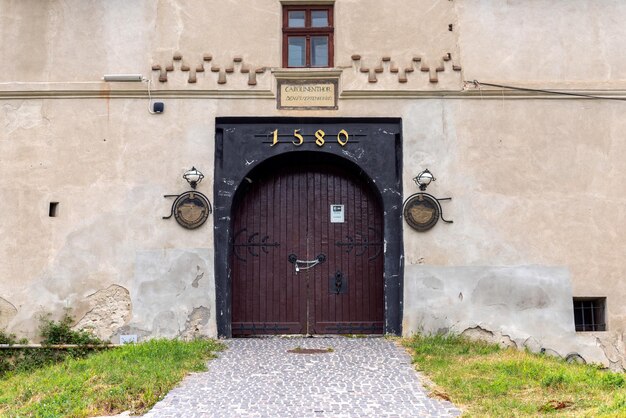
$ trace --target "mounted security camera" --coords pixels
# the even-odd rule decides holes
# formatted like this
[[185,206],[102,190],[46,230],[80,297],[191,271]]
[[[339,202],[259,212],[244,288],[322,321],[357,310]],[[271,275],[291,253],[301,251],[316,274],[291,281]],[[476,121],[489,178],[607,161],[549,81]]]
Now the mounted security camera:
[[163,113],[164,111],[164,103],[162,102],[155,102],[153,103],[152,104],[152,110],[151,108],[152,113]]

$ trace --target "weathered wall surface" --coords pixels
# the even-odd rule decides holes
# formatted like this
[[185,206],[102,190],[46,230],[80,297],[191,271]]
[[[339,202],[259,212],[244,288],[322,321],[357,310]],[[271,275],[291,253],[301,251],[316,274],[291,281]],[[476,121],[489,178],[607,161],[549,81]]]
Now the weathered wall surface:
[[405,268],[405,311],[404,334],[409,335],[415,332],[434,333],[453,333],[497,343],[503,346],[545,353],[567,359],[577,354],[589,362],[603,363],[620,371],[626,364],[616,361],[611,350],[594,340],[578,336],[574,331],[574,318],[571,303],[570,277],[566,269],[535,266],[495,267],[490,266],[454,267],[442,267],[419,265],[412,265]]
[[476,0],[455,0],[459,23],[459,46],[466,80],[474,80],[504,83],[543,86],[564,86],[595,89],[626,87],[626,57],[623,53],[626,29],[622,23],[626,14],[626,4],[619,0],[608,0],[600,2],[588,0],[573,0],[565,2],[545,0],[521,1]]
[[[114,339],[125,333],[174,336],[215,335],[212,218],[199,230],[189,231],[161,218],[169,213],[171,202],[162,195],[187,190],[181,174],[194,164],[207,176],[198,189],[212,200],[215,118],[221,116],[402,117],[405,197],[418,190],[410,179],[427,167],[438,177],[427,192],[454,200],[442,203],[445,216],[455,220],[422,234],[405,227],[406,333],[417,330],[425,292],[437,300],[481,271],[551,288],[550,301],[564,315],[572,296],[607,296],[608,332],[578,334],[577,338],[615,368],[624,365],[626,317],[626,263],[622,258],[626,228],[625,193],[626,126],[623,101],[538,97],[522,99],[508,91],[464,91],[465,79],[549,88],[605,89],[617,95],[626,84],[624,53],[626,6],[620,1],[498,1],[494,0],[406,1],[342,0],[335,1],[335,61],[341,72],[339,110],[283,111],[276,109],[274,72],[281,64],[281,4],[273,0],[229,1],[0,1],[0,209],[0,326],[33,338],[37,313],[72,307],[80,325],[92,327],[101,337]],[[149,115],[145,83],[100,83],[106,73],[143,73],[167,108],[162,115]],[[445,285],[439,294],[419,284],[424,271],[431,271]],[[58,217],[48,218],[48,202],[59,202]],[[550,284],[569,277],[571,287]]]
[[[154,62],[171,61],[173,52],[178,51],[194,66],[207,54],[211,55],[213,65],[227,66],[236,55],[257,66],[278,67],[282,66],[282,8],[279,0],[253,0],[239,1],[207,0],[111,1],[103,2],[92,0],[49,1],[43,2],[35,0],[17,1],[3,0],[0,4],[0,55],[5,57],[0,64],[0,82],[27,81],[97,81],[106,73],[146,72]],[[383,5],[377,0],[338,0],[335,6],[335,53],[337,66],[351,66],[352,54],[362,54],[363,59],[372,68],[380,64],[383,56],[390,56],[403,65],[409,65],[414,56],[422,56],[427,64],[433,67],[442,64],[442,57],[448,53],[457,56],[456,32],[448,30],[448,25],[456,23],[454,4],[435,0],[422,1],[419,7],[421,13],[404,13],[408,9],[416,9],[412,0],[394,0],[392,5]]]
[[103,2],[89,0],[49,1],[0,1],[1,55],[6,58],[0,63],[1,81],[92,81],[101,79],[103,74],[112,73],[145,72],[150,66],[153,58],[171,57],[172,51],[181,50],[191,56],[202,58],[203,53],[213,53],[217,62],[229,63],[235,55],[243,55],[264,65],[279,65],[279,32],[267,31],[272,27],[280,28],[280,3],[270,0],[226,1],[205,1],[201,0],[171,1],[166,0],[129,2],[122,0]]
[[[405,132],[415,134],[416,141],[405,141],[405,195],[418,188],[409,180],[423,167],[427,167],[439,178],[427,190],[438,197],[454,197],[451,202],[442,202],[444,215],[454,220],[453,225],[441,224],[423,234],[405,227],[406,286],[410,285],[409,269],[411,265],[429,266],[564,266],[570,273],[573,297],[607,297],[608,332],[600,333],[593,337],[580,335],[576,341],[585,341],[621,353],[620,360],[610,360],[624,368],[626,312],[624,305],[626,265],[619,259],[624,247],[623,233],[626,229],[625,187],[619,180],[624,171],[622,162],[626,155],[624,124],[620,116],[624,102],[587,102],[575,100],[503,100],[492,99],[413,104],[413,113],[422,115],[429,123],[414,117],[405,122]],[[571,306],[571,295],[561,292],[559,298]],[[592,357],[593,361],[609,363],[606,358]],[[405,309],[410,310],[415,302],[406,300]],[[410,166],[418,166],[412,174],[407,172]],[[416,332],[418,328],[407,328],[404,332]]]
[[[158,312],[176,312],[181,332],[192,309],[203,306],[214,312],[212,291],[211,218],[200,232],[181,229],[173,220],[160,219],[169,214],[172,199],[164,199],[163,194],[180,193],[189,187],[180,175],[194,164],[202,168],[208,177],[198,190],[211,190],[213,151],[213,120],[194,116],[192,120],[178,120],[174,113],[186,114],[186,103],[164,118],[148,118],[146,100],[64,100],[6,101],[0,105],[0,125],[13,127],[0,133],[0,145],[2,181],[1,193],[3,217],[0,228],[5,239],[0,247],[0,295],[16,307],[17,313],[11,320],[11,329],[33,337],[36,330],[36,317],[39,312],[61,312],[63,307],[71,307],[82,323],[95,327],[100,335],[108,338],[142,309],[135,301],[143,291],[136,287],[148,279],[144,270],[149,262],[144,258],[137,261],[137,255],[150,251],[154,254],[152,280],[164,280],[163,289],[174,304],[177,298],[169,293],[171,283],[189,282],[182,296],[187,302],[187,312],[168,307],[163,301],[144,300],[145,305]],[[175,249],[192,253],[203,251],[202,262],[178,257],[173,261],[164,257]],[[58,202],[58,217],[48,217],[48,206],[51,201]],[[203,103],[193,113],[200,116],[212,111]],[[191,286],[199,273],[207,276],[197,287]],[[107,335],[96,322],[108,323],[112,324]],[[170,326],[163,335],[176,334]],[[203,301],[196,303],[195,294],[202,295]],[[112,285],[120,291],[107,293]]]
[[[471,265],[497,264],[502,265],[538,263],[545,265],[567,265],[573,273],[575,295],[605,295],[607,284],[621,293],[626,290],[621,279],[626,272],[617,249],[625,247],[620,231],[626,230],[624,203],[625,186],[619,179],[624,169],[621,162],[626,156],[624,122],[620,116],[623,102],[600,102],[536,100],[480,100],[450,101],[440,105],[413,105],[414,112],[430,118],[427,129],[420,129],[418,117],[407,120],[405,127],[416,132],[416,140],[405,142],[405,160],[409,168],[412,163],[438,170],[439,178],[428,190],[439,196],[453,196],[453,202],[443,202],[444,213],[456,220],[454,225],[442,225],[424,235],[408,230],[404,236],[408,263]],[[611,303],[612,316],[622,323],[625,317],[620,303]],[[417,190],[407,175],[404,190]]]
[[[434,68],[442,63],[441,58],[449,52],[457,65],[462,63],[465,79],[532,84],[548,83],[589,88],[625,87],[626,83],[626,59],[622,53],[626,30],[621,23],[626,15],[626,6],[619,0],[602,1],[576,0],[564,4],[548,0],[505,2],[494,0],[421,1],[419,5],[409,0],[395,0],[383,6],[376,0],[336,0],[335,5],[336,24],[335,45],[337,66],[350,66],[352,54],[361,54],[364,65],[373,68],[381,63],[382,56],[390,56],[401,68],[410,64],[413,56],[422,56],[427,66]],[[276,67],[281,66],[281,2],[274,0],[222,1],[189,0],[185,1],[71,1],[5,0],[0,3],[0,57],[0,82],[31,81],[96,81],[106,73],[146,72],[154,62],[170,61],[174,51],[179,51],[194,64],[201,61],[204,54],[210,54],[217,65],[227,66],[236,55],[257,66]]]
[[[212,116],[272,114],[274,100],[239,101],[231,100],[166,100],[167,110],[162,116],[147,116],[145,99],[81,100],[82,122],[67,124],[77,108],[73,100],[11,101],[3,106],[3,126],[16,120],[45,121],[23,123],[1,139],[4,211],[21,215],[4,217],[1,224],[8,243],[2,246],[2,277],[22,277],[18,283],[8,279],[0,282],[0,294],[20,312],[10,321],[12,330],[33,329],[32,295],[37,295],[37,311],[74,307],[78,314],[106,312],[96,295],[114,285],[123,287],[130,296],[132,314],[114,322],[114,333],[122,323],[135,333],[183,334],[193,309],[203,307],[214,313],[212,287],[193,288],[197,274],[204,274],[200,284],[213,284],[211,220],[198,231],[187,231],[161,217],[168,214],[170,202],[161,195],[180,192],[187,187],[179,175],[194,163],[208,175],[199,188],[211,197],[214,121]],[[417,189],[410,179],[426,166],[439,178],[428,190],[439,197],[454,197],[443,205],[445,217],[454,219],[454,225],[440,224],[424,234],[405,228],[404,238],[407,273],[411,266],[509,266],[524,265],[565,266],[571,275],[574,296],[608,296],[609,330],[623,330],[624,265],[615,249],[624,246],[619,232],[626,228],[620,179],[625,151],[618,103],[528,100],[507,101],[491,100],[444,101],[386,100],[387,114],[402,116],[404,128],[404,188],[406,197]],[[342,103],[337,115],[377,116],[381,110],[351,99]],[[171,253],[188,248],[206,249],[198,260],[175,265]],[[142,283],[151,280],[164,294],[148,298]],[[59,218],[47,217],[48,201],[59,201]],[[26,166],[39,180],[33,184],[22,173]],[[170,295],[178,295],[171,308],[167,306]],[[408,313],[414,302],[407,300],[404,306]],[[570,293],[560,296],[571,305]],[[211,334],[215,325],[200,328]],[[408,322],[406,332],[417,330]],[[33,108],[43,112],[33,117]]]

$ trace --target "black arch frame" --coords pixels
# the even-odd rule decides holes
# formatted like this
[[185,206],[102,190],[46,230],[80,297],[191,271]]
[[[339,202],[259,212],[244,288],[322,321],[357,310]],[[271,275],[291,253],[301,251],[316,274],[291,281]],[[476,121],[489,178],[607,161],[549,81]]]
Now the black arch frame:
[[[214,196],[215,287],[216,293],[216,313],[218,337],[231,337],[231,281],[230,256],[232,237],[232,215],[237,193],[247,176],[264,162],[277,156],[289,153],[326,154],[337,161],[346,161],[346,166],[353,171],[358,169],[380,197],[384,215],[384,278],[385,334],[401,335],[403,291],[402,189],[402,141],[401,120],[396,118],[235,118],[216,118]],[[341,146],[335,135],[343,129],[350,135],[347,145]],[[321,129],[327,134],[322,147],[315,143],[315,132]],[[304,137],[303,143],[297,147],[291,141],[300,142],[292,135],[295,129]],[[273,146],[273,133],[278,128],[279,142]],[[341,142],[345,141],[345,136],[341,135]]]

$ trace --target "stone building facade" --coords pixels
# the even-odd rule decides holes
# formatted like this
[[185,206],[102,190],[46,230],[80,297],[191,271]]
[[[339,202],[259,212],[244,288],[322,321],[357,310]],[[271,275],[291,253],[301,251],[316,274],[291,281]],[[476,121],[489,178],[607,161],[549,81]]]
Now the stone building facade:
[[[301,0],[0,1],[0,328],[34,339],[40,313],[60,314],[69,307],[80,325],[118,343],[120,336],[155,337],[224,336],[265,333],[374,333],[455,332],[564,356],[574,355],[618,369],[626,367],[624,337],[626,326],[625,235],[626,111],[626,4],[620,1],[392,0]],[[205,176],[195,189],[213,205],[204,224],[194,229],[183,228],[171,215],[174,199],[191,187],[180,177],[193,166]],[[436,178],[426,191],[443,217],[428,231],[416,231],[407,222],[406,200],[420,191],[412,179],[427,168]],[[372,312],[310,321],[311,309],[320,313],[330,302],[352,313],[353,304],[337,305],[340,298],[368,298]],[[289,308],[302,322],[249,316],[247,307],[278,311],[297,299],[299,305]],[[316,178],[353,183],[346,196],[320,192]],[[343,234],[329,212],[334,206],[354,230]],[[104,81],[104,75],[137,74],[137,81]],[[359,193],[363,193],[361,210],[350,209]],[[275,287],[254,288],[253,276]],[[372,277],[371,288],[360,282],[368,273]],[[306,230],[290,238],[283,231]],[[315,236],[316,225],[327,225]]]

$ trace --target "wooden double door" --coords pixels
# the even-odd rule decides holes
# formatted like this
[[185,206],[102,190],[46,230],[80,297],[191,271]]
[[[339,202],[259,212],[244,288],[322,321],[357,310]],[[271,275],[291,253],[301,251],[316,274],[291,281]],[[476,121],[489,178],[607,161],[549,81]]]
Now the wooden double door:
[[383,334],[384,307],[383,272],[384,253],[382,212],[378,201],[363,179],[335,165],[315,163],[284,166],[253,179],[241,195],[234,213],[231,248],[232,284],[232,336],[246,336],[271,334]]

